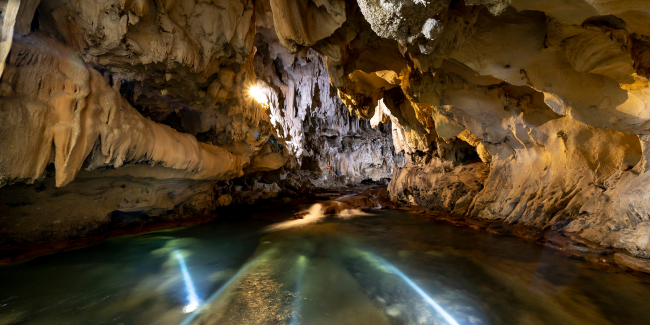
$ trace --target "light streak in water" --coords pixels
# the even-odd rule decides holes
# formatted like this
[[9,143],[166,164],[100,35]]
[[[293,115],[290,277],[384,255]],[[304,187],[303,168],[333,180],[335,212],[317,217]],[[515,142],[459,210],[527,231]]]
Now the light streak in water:
[[416,284],[396,267],[379,257],[372,255],[374,259],[378,261],[382,264],[389,270],[393,273],[397,275],[401,278],[411,287],[428,303],[451,325],[459,325],[457,321],[456,321],[437,303],[428,295]]
[[303,255],[301,255],[296,262],[297,272],[296,291],[294,299],[294,313],[291,318],[290,325],[298,325],[299,316],[301,308],[301,297],[300,293],[307,263],[307,258]]
[[239,278],[253,265],[258,263],[269,255],[276,250],[274,249],[270,249],[265,252],[257,256],[256,258],[245,265],[232,277],[223,285],[212,295],[207,299],[203,305],[192,313],[182,322],[178,325],[187,325],[191,323],[200,313],[200,312],[214,300]]
[[196,292],[193,282],[190,276],[183,256],[180,252],[176,251],[176,256],[179,262],[180,267],[187,293],[187,297],[188,303],[183,309],[183,313],[190,313],[194,311],[199,307],[200,303],[199,299]]

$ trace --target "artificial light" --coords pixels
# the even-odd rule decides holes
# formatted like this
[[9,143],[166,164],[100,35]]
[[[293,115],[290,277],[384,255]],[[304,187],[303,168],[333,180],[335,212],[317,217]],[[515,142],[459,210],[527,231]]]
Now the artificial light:
[[181,272],[186,288],[188,304],[183,308],[183,313],[190,313],[194,311],[199,307],[200,303],[199,299],[196,292],[193,282],[190,276],[183,256],[180,252],[176,251],[176,257],[178,260]]
[[268,100],[267,96],[261,87],[257,85],[253,85],[249,90],[249,95],[260,104],[267,105]]

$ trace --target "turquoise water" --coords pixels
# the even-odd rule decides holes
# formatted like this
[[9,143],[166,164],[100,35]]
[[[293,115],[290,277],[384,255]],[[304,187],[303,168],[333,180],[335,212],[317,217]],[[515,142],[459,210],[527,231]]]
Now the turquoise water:
[[291,211],[249,216],[243,214],[204,225],[117,238],[87,247],[37,258],[20,264],[0,267],[0,324],[372,324],[650,324],[650,285],[631,274],[606,272],[537,244],[514,238],[433,222],[403,211],[384,210],[371,215],[342,219],[329,217],[301,227],[272,232],[265,230],[279,219],[291,217]]

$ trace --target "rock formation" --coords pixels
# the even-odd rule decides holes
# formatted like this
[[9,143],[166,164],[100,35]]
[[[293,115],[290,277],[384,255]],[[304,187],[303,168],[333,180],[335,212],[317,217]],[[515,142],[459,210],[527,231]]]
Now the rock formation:
[[[109,227],[139,219],[166,220],[207,213],[217,206],[277,197],[279,193],[294,193],[313,187],[312,180],[321,186],[359,182],[367,178],[388,178],[402,157],[393,151],[389,125],[372,129],[369,122],[351,116],[330,85],[324,56],[311,50],[302,55],[289,53],[281,44],[288,46],[287,33],[276,35],[269,2],[138,1],[85,1],[9,1],[5,6],[0,52],[8,60],[2,74],[0,110],[0,201],[5,211],[0,218],[1,245],[8,247],[25,242],[80,237],[102,232]],[[273,101],[262,105],[249,95],[250,87],[263,84]],[[305,52],[314,34],[299,42]],[[335,20],[345,22],[345,12]],[[329,175],[326,165],[332,165]]]
[[[413,2],[408,1],[385,2],[359,1],[359,6],[373,31],[383,38],[395,40],[394,50],[404,54],[404,66],[398,70],[387,65],[359,68],[358,55],[363,55],[363,49],[350,52],[350,60],[335,61],[332,70],[358,69],[351,74],[345,70],[339,89],[355,97],[359,92],[349,91],[355,72],[372,73],[401,87],[383,93],[383,102],[405,131],[401,146],[408,154],[412,165],[399,172],[390,187],[392,199],[481,218],[577,233],[582,237],[609,247],[623,248],[638,256],[649,258],[648,208],[645,203],[646,193],[637,184],[644,183],[647,154],[648,95],[647,70],[647,25],[642,22],[650,11],[648,5],[639,0],[615,4],[595,1],[574,1],[564,7],[537,5],[532,1],[513,1],[506,9],[501,2],[490,2],[483,8],[470,1],[450,1]],[[440,154],[440,148],[460,139],[475,147],[477,155],[489,165],[489,174],[483,182],[483,174],[467,170],[472,160],[449,159]],[[408,11],[425,12],[424,6],[432,15],[406,19]],[[356,104],[355,109],[362,115],[372,111],[372,105]],[[367,100],[382,96],[382,90],[377,87],[366,95]],[[458,196],[472,192],[471,203],[465,213],[466,200]],[[389,69],[400,76],[386,78]],[[482,183],[480,191],[470,184]],[[451,168],[446,162],[458,165]]]
[[272,29],[258,26],[258,39],[255,44],[258,51],[253,62],[259,79],[269,94],[269,115],[279,137],[287,146],[290,152],[300,163],[302,170],[315,171],[320,180],[319,185],[324,185],[324,181],[340,178],[345,182],[357,183],[365,179],[378,180],[391,177],[394,166],[404,164],[403,155],[396,153],[393,147],[390,125],[371,125],[371,121],[351,116],[348,109],[336,94],[336,89],[330,85],[325,58],[313,50],[308,50],[305,56],[289,54],[284,48]]
[[[129,213],[168,218],[209,211],[216,206],[298,192],[312,186],[329,186],[393,177],[389,189],[393,200],[472,217],[565,232],[650,259],[649,149],[650,143],[650,2],[639,0],[571,0],[551,3],[533,0],[361,0],[353,1],[279,0],[139,0],[63,1],[11,0],[2,4],[0,121],[0,200],[7,211],[0,220],[0,233],[15,242],[64,237],[80,227],[98,228]],[[78,210],[63,220],[63,196]],[[91,216],[79,211],[104,199]]]

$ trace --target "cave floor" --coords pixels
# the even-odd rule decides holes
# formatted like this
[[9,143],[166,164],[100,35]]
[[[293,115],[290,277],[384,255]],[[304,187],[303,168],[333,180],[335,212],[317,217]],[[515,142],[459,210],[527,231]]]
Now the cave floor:
[[581,260],[570,258],[553,249],[525,240],[428,220],[407,211],[382,210],[344,218],[329,216],[294,228],[277,226],[289,225],[292,211],[240,213],[202,225],[113,238],[91,246],[40,257],[22,263],[0,267],[0,324],[406,324],[646,324],[650,316],[650,281],[628,273],[608,272]]

